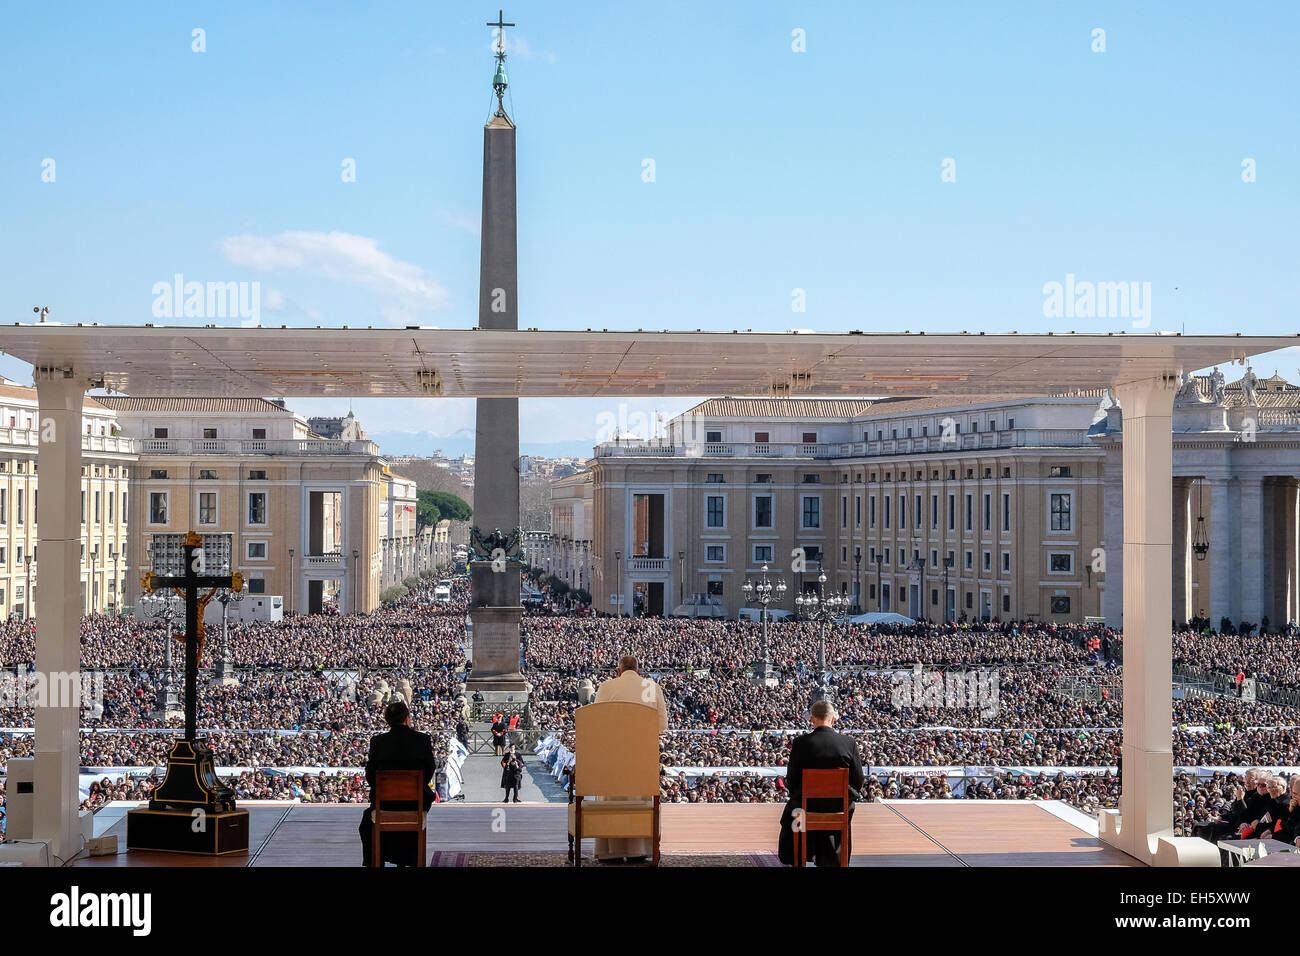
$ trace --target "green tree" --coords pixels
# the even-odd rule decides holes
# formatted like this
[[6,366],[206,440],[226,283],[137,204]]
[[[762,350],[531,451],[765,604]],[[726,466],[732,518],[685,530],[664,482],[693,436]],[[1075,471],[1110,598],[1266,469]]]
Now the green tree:
[[422,491],[417,493],[422,499],[426,496],[438,510],[442,518],[446,518],[456,521],[468,521],[472,515],[472,509],[466,501],[454,494],[440,491]]
[[441,519],[441,513],[437,506],[425,497],[430,492],[418,491],[417,496],[416,514],[417,518],[417,530],[436,525]]

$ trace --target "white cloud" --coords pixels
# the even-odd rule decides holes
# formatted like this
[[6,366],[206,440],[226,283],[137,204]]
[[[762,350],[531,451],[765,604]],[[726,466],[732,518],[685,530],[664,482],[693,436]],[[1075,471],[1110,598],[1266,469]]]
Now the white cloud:
[[512,32],[508,32],[506,38],[506,51],[508,55],[527,60],[543,60],[548,63],[554,63],[558,60],[556,54],[549,50],[544,51],[536,50],[531,45],[522,35]]
[[[425,310],[449,308],[449,292],[421,267],[395,258],[380,249],[377,239],[340,232],[287,231],[272,237],[245,235],[230,237],[220,243],[220,251],[232,264],[264,272],[312,275],[374,290],[390,300],[389,311],[398,312],[404,317]],[[278,301],[283,308],[286,304],[282,294]]]

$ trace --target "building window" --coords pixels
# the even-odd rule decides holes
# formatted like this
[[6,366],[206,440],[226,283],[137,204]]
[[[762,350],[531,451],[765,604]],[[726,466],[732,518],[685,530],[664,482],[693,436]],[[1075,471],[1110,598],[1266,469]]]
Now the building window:
[[153,480],[164,480],[168,478],[168,472],[163,469],[151,469],[149,477]]
[[948,511],[947,530],[955,530],[955,494],[948,494]]
[[973,553],[970,549],[965,552],[965,568],[969,570],[973,568]]
[[891,496],[887,494],[884,497],[883,509],[884,517],[884,529],[890,529],[891,525]]
[[1053,596],[1051,600],[1051,613],[1056,614],[1069,614],[1071,609],[1071,601],[1069,596]]
[[265,440],[267,436],[267,430],[264,428],[251,428],[253,440]]
[[0,525],[7,525],[7,489],[0,487]]
[[1003,493],[1002,498],[1002,531],[1010,531],[1010,493]]
[[213,492],[201,492],[198,496],[198,524],[203,525],[212,525],[217,523],[217,494]]
[[991,530],[991,495],[986,493],[983,497],[983,530],[987,531]]
[[1010,573],[1010,561],[1011,557],[1010,552],[1002,552],[1002,568],[1003,572]]
[[107,493],[107,508],[108,512],[107,516],[109,524],[113,524],[115,519],[115,494],[111,491]]
[[156,439],[168,439],[168,428],[164,427],[155,427],[153,430],[153,437]]
[[265,559],[267,546],[266,542],[260,541],[248,542],[247,549],[247,557],[250,559]]
[[217,428],[205,428],[202,429],[202,438],[207,440],[216,439],[217,437]]
[[164,524],[168,523],[168,492],[154,492],[150,494],[150,523],[155,524]]
[[991,571],[991,552],[987,551],[983,551],[983,571]]
[[876,527],[876,495],[871,495],[869,499],[869,527],[873,529]]
[[847,529],[848,515],[848,500],[847,496],[841,496],[841,529]]
[[722,431],[706,431],[706,443],[717,444],[722,442]]
[[725,527],[725,499],[721,496],[707,496],[707,527],[714,528],[721,528]]
[[972,494],[965,494],[965,530],[969,531],[973,530],[972,501]]
[[1049,477],[1054,478],[1067,478],[1071,477],[1071,470],[1070,466],[1051,466],[1049,470]]
[[101,520],[102,516],[101,509],[102,494],[99,490],[94,493],[94,522],[96,525],[101,524]]
[[931,494],[930,517],[930,523],[931,529],[938,529],[938,494]]
[[765,564],[770,563],[773,559],[773,547],[770,545],[755,545],[753,548],[753,562],[756,564]]
[[811,433],[802,433],[802,440],[804,444],[817,444],[817,434],[813,432]]
[[965,607],[970,610],[973,606],[973,592],[968,591],[965,595]]
[[249,480],[266,480],[266,470],[250,470],[248,474]]
[[248,592],[251,594],[265,594],[265,579],[258,577],[256,578],[250,578],[247,583]]
[[725,483],[725,478],[723,474],[719,473],[709,473],[707,476],[707,483]]
[[719,545],[709,545],[706,549],[706,561],[713,562],[721,562],[725,561],[725,546]]
[[860,529],[862,526],[862,514],[861,503],[862,499],[860,495],[856,495],[854,501],[854,525],[856,529]]
[[813,484],[820,483],[820,475],[816,474],[803,474],[802,479],[802,483],[807,484]]
[[1072,571],[1072,553],[1049,553],[1050,571],[1054,573],[1068,573]]
[[248,524],[262,525],[267,523],[267,492],[254,492],[248,494]]
[[1010,604],[1010,595],[1005,593],[1002,597],[1002,609],[1004,613],[1010,612],[1011,609]]
[[802,502],[802,529],[817,529],[821,528],[820,515],[820,509],[821,501],[819,497],[813,496],[805,496]]
[[81,508],[81,524],[86,524],[86,493],[83,489],[80,494]]
[[755,483],[772,483],[772,474],[768,473],[758,473],[755,477]]
[[724,594],[722,581],[709,581],[707,584],[708,596],[713,597],[722,598]]
[[773,528],[772,495],[760,495],[754,497],[754,528]]
[[199,473],[199,480],[217,480],[218,476],[215,470],[207,469],[201,469]]
[[1071,531],[1071,495],[1063,494],[1052,494],[1050,498],[1051,531]]

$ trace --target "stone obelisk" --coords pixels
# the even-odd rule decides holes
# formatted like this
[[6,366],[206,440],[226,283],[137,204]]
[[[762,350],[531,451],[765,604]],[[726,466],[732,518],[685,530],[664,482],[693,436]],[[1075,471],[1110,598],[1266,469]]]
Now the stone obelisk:
[[[473,668],[467,689],[480,691],[488,701],[513,697],[519,701],[526,687],[520,671],[520,601],[522,542],[519,502],[519,422],[517,398],[477,398],[476,407],[475,477],[471,572],[471,618],[473,626]],[[501,102],[506,88],[504,26],[501,16],[493,26],[498,29],[497,66],[493,82],[498,107],[484,128],[480,285],[478,324],[482,330],[518,330],[517,287],[516,131]]]

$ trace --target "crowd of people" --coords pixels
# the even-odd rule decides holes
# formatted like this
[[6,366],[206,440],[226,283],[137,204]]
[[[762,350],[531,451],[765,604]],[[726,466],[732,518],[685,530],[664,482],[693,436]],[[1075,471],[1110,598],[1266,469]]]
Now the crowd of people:
[[[1039,775],[999,771],[966,778],[957,788],[945,774],[909,774],[906,768],[963,766],[1101,768],[1116,767],[1122,742],[1122,634],[1103,627],[996,621],[987,623],[837,626],[826,631],[827,688],[840,714],[838,729],[856,738],[864,767],[885,768],[871,773],[867,792],[878,798],[944,799],[1063,799],[1090,811],[1117,805],[1118,781],[1110,772]],[[467,584],[461,580],[450,605],[433,603],[429,586],[364,616],[317,615],[272,623],[231,623],[225,641],[211,634],[205,644],[198,722],[222,767],[239,768],[233,784],[243,797],[364,802],[365,778],[341,769],[364,765],[369,739],[383,729],[382,708],[394,689],[405,682],[415,723],[443,749],[463,714]],[[523,618],[524,672],[532,686],[531,725],[569,740],[583,683],[609,677],[623,652],[638,656],[665,692],[670,728],[660,747],[664,768],[705,768],[698,774],[664,773],[663,799],[676,802],[780,802],[786,798],[783,768],[792,732],[804,726],[814,690],[821,631],[817,623],[790,621],[769,624],[769,657],[779,677],[763,684],[747,670],[763,651],[761,624],[739,621],[528,615]],[[164,758],[181,722],[160,708],[167,681],[163,624],[93,614],[82,620],[82,667],[104,671],[102,702],[82,715],[82,764],[86,767],[156,768]],[[1294,707],[1213,695],[1174,701],[1174,764],[1185,767],[1300,766],[1300,715]],[[1196,672],[1252,678],[1276,688],[1300,689],[1300,670],[1288,637],[1274,634],[1229,635],[1187,630],[1174,635],[1174,661]],[[920,697],[899,702],[897,686],[917,669],[994,679],[992,707]],[[1227,795],[1223,782],[1184,777],[1173,787],[1180,828],[1221,810]],[[34,628],[30,621],[0,623],[0,664],[11,671],[35,666]],[[0,764],[32,750],[31,708],[0,706]],[[87,803],[140,798],[156,781],[146,773],[106,778],[94,785]],[[225,687],[205,681],[223,651],[233,663],[240,683]]]

